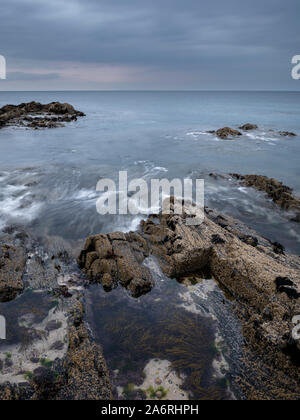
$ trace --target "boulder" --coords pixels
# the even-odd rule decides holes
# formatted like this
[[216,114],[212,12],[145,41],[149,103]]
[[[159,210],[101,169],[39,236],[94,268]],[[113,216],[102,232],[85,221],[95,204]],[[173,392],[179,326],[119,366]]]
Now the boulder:
[[64,103],[54,102],[45,107],[45,108],[49,113],[61,115],[68,114],[75,114],[76,112],[73,106],[67,103]]
[[240,127],[238,128],[245,131],[249,131],[253,130],[258,129],[258,126],[256,124],[252,124],[248,123],[244,125],[243,125]]
[[222,139],[225,139],[233,137],[240,136],[243,134],[237,130],[233,129],[229,127],[225,127],[216,131],[217,136]]
[[124,234],[120,232],[106,235],[97,235],[88,239],[78,259],[79,266],[88,276],[92,283],[101,283],[106,290],[110,290],[119,283],[123,286],[129,289],[131,293],[134,297],[138,297],[150,291],[153,286],[153,280],[148,268],[142,266],[141,264],[147,254],[148,255],[145,243],[139,235],[129,234]]
[[57,391],[58,387],[58,383],[56,379],[55,373],[49,368],[43,367],[39,367],[34,370],[32,379],[33,387],[35,390],[35,399],[42,400],[47,400],[52,399],[55,395]]

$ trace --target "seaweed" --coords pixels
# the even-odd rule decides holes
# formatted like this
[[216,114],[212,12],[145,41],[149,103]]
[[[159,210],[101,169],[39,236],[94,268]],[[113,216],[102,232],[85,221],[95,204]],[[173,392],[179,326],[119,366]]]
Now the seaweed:
[[24,378],[24,379],[29,380],[31,380],[32,379],[34,375],[33,372],[29,371],[27,371],[26,373],[25,371]]
[[168,391],[166,390],[161,386],[156,389],[154,389],[151,385],[147,390],[146,392],[148,393],[151,399],[158,399],[160,400],[166,397],[168,393]]
[[[226,399],[226,389],[212,377],[212,363],[218,352],[215,343],[215,326],[213,321],[208,318],[179,309],[174,298],[174,291],[172,290],[167,304],[164,295],[164,300],[154,303],[154,299],[148,297],[144,298],[142,304],[135,304],[131,301],[120,300],[117,295],[110,294],[110,299],[101,298],[97,294],[93,296],[93,316],[99,341],[103,347],[105,356],[110,368],[119,369],[118,385],[127,385],[129,381],[139,386],[143,383],[143,370],[148,361],[154,358],[170,361],[174,370],[179,374],[184,374],[186,378],[182,388],[189,392],[190,396],[196,399]],[[129,392],[127,386],[125,393]],[[159,391],[164,394],[165,390]]]
[[50,368],[51,368],[51,367],[53,363],[51,360],[44,358],[43,357],[40,361],[40,363],[43,367]]

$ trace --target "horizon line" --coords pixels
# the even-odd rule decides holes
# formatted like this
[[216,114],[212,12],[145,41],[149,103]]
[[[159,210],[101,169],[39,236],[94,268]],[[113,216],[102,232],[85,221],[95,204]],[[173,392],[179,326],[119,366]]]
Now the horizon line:
[[0,90],[0,93],[25,92],[86,92],[277,92],[296,93],[300,92],[300,89],[296,90],[284,89],[67,89],[59,90],[61,89],[55,90],[57,89],[46,90],[40,89],[42,90]]

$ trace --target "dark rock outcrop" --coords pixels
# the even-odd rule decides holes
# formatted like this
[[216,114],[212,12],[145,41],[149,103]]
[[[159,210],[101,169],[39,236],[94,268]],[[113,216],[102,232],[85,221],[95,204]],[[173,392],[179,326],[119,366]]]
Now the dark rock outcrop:
[[280,136],[289,137],[296,137],[297,135],[295,133],[286,131],[281,131],[279,132]]
[[253,130],[258,129],[258,126],[256,124],[252,124],[248,123],[246,124],[245,124],[239,127],[239,129],[246,131],[250,131]]
[[34,392],[33,388],[26,382],[22,384],[14,385],[16,384],[11,384],[8,382],[0,386],[0,401],[2,400],[3,401],[30,400],[32,399]]
[[295,212],[295,217],[291,220],[297,222],[300,220],[300,199],[299,199],[293,195],[293,190],[282,183],[273,178],[269,178],[265,176],[255,175],[249,175],[231,174],[231,176],[241,182],[244,186],[248,187],[252,187],[258,190],[266,193],[268,197],[272,199],[276,204],[284,210],[289,210]]
[[35,129],[46,128],[54,128],[63,126],[63,122],[70,122],[75,120],[79,117],[85,116],[85,114],[75,109],[71,104],[55,102],[46,105],[36,102],[31,102],[29,103],[23,103],[19,105],[7,105],[1,108],[0,109],[0,128],[7,126],[18,126]]
[[108,370],[100,346],[92,342],[84,325],[84,309],[82,304],[79,302],[72,312],[72,324],[69,330],[69,349],[64,363],[65,377],[63,385],[54,399],[61,400],[108,400],[112,399],[112,393]]
[[131,293],[134,297],[138,297],[150,291],[153,286],[153,281],[150,273],[148,269],[142,265],[144,258],[149,255],[146,242],[139,234],[130,233],[124,234],[120,232],[106,235],[97,235],[88,239],[78,259],[79,267],[83,269],[93,283],[101,283],[106,290],[110,290],[119,283],[123,286],[129,289]]
[[288,297],[295,299],[296,299],[300,298],[300,293],[295,283],[288,278],[286,277],[278,277],[275,279],[276,289],[277,287],[277,292],[282,293],[286,293]]
[[237,136],[241,136],[243,134],[237,130],[233,129],[229,127],[225,127],[218,130],[210,130],[206,132],[209,134],[216,134],[219,138],[224,139],[232,138]]
[[216,135],[220,138],[222,139],[226,139],[238,136],[240,136],[243,134],[239,131],[228,127],[224,127],[216,131]]

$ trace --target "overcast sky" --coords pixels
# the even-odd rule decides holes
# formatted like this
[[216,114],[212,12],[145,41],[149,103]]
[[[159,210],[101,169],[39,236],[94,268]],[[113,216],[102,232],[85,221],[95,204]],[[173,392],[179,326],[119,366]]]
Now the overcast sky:
[[7,58],[7,80],[0,80],[0,90],[53,90],[76,89],[281,89],[300,90],[300,80],[294,81],[291,77],[291,58],[300,52],[300,0],[118,0],[8,0],[0,3],[0,54]]

